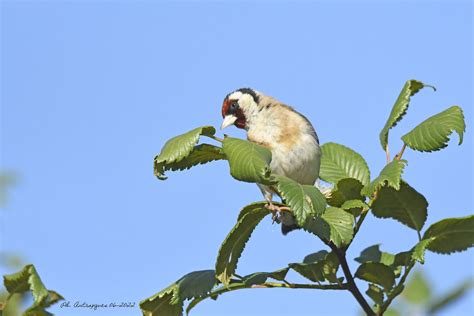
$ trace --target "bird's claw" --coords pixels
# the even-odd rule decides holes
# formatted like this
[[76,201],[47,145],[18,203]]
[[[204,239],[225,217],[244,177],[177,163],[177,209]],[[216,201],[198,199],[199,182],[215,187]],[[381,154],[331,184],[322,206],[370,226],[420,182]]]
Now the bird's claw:
[[287,207],[274,205],[274,204],[270,202],[264,206],[272,213],[272,223],[281,223],[281,213],[284,211],[290,211],[290,208]]
[[269,203],[265,205],[265,209],[266,207],[272,214],[272,224],[276,222],[276,223],[280,223],[280,221],[278,211],[278,207],[275,205],[271,203]]

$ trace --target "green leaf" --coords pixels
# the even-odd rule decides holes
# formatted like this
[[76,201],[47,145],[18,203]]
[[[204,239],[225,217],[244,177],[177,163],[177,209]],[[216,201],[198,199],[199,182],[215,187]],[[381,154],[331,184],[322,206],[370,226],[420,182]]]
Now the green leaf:
[[407,260],[405,257],[402,259],[400,254],[394,255],[390,253],[384,252],[379,250],[379,245],[374,245],[369,247],[362,251],[359,257],[355,258],[356,261],[361,263],[370,262],[376,262],[381,263],[391,268],[394,273],[395,277],[399,277],[402,270],[402,266],[408,265],[411,259],[410,254],[407,254],[408,258]]
[[327,143],[321,146],[322,154],[320,172],[320,178],[325,181],[331,183],[338,183],[341,179],[352,178],[359,180],[364,185],[368,184],[370,180],[370,173],[366,162],[362,156],[351,149],[342,145],[334,143]]
[[362,193],[366,196],[371,196],[375,192],[383,186],[393,187],[396,191],[400,189],[401,174],[402,175],[404,168],[408,162],[405,160],[394,160],[388,164],[383,168],[378,177],[374,179],[371,183],[363,188]]
[[318,263],[291,263],[290,262],[289,267],[304,277],[308,279],[313,282],[323,282],[325,279],[322,269],[322,263],[316,262]]
[[442,297],[436,298],[429,304],[428,309],[428,315],[439,315],[440,311],[450,305],[454,303],[464,296],[469,291],[474,287],[474,281],[471,277],[459,285],[454,288],[450,290],[445,294]]
[[401,137],[402,139],[407,146],[417,151],[428,152],[437,151],[446,147],[450,136],[454,130],[459,134],[459,146],[462,142],[465,129],[465,125],[463,113],[461,108],[457,106],[453,106],[433,116],[424,121],[408,133]]
[[289,270],[289,267],[272,272],[257,272],[243,277],[242,281],[245,285],[250,286],[258,284],[262,284],[266,282],[268,278],[270,278],[281,281],[285,279],[286,275]]
[[309,220],[303,227],[306,230],[316,235],[322,239],[328,241],[332,241],[338,248],[349,243],[353,236],[354,216],[347,212],[339,208],[333,207],[329,207],[321,217],[316,217]]
[[48,297],[40,304],[35,304],[27,309],[25,311],[23,315],[26,316],[40,316],[44,315],[47,316],[52,315],[50,316],[54,315],[46,311],[46,307],[47,308],[56,303],[64,299],[60,294],[54,291],[48,291]]
[[164,171],[170,169],[172,165],[179,162],[188,156],[193,152],[194,147],[198,142],[201,135],[208,136],[213,136],[216,132],[214,127],[210,126],[204,126],[192,130],[184,134],[175,137],[167,141],[163,147],[159,155],[156,156],[154,160],[154,172],[158,179],[165,180]]
[[303,263],[316,263],[325,259],[328,253],[328,251],[324,250],[320,250],[320,251],[308,255],[303,259]]
[[345,179],[341,179],[336,185],[331,192],[331,194],[327,201],[329,205],[337,207],[341,207],[346,201],[353,200],[358,200],[363,201],[365,198],[361,194],[361,190],[363,186],[360,181],[352,178],[347,178]]
[[430,286],[427,279],[425,277],[420,271],[415,271],[412,275],[410,279],[407,283],[403,292],[402,291],[402,295],[404,299],[413,304],[426,304],[430,299],[431,295]]
[[403,117],[406,113],[410,102],[410,97],[414,95],[424,87],[427,86],[433,88],[435,91],[435,88],[431,86],[423,84],[422,82],[415,80],[408,80],[405,84],[398,97],[394,105],[386,123],[381,132],[379,137],[383,150],[385,150],[388,143],[388,138],[389,130],[395,126]]
[[366,211],[370,208],[369,207],[366,203],[360,200],[348,200],[343,203],[340,208],[350,213],[355,217],[359,216],[361,213]]
[[377,305],[381,305],[383,304],[384,296],[383,290],[381,288],[374,284],[369,284],[368,291],[367,289],[366,293]]
[[375,262],[367,262],[360,265],[355,274],[355,278],[356,277],[363,280],[381,285],[384,289],[386,293],[393,287],[395,280],[395,276],[391,268],[381,263]]
[[361,253],[360,256],[354,259],[356,261],[360,263],[373,262],[381,263],[388,266],[394,264],[395,259],[395,255],[385,252],[380,251],[379,247],[381,245],[377,244],[364,249]]
[[227,158],[223,152],[222,148],[207,144],[200,144],[202,145],[195,146],[192,151],[188,155],[178,162],[168,163],[155,163],[155,174],[159,179],[164,178],[164,172],[168,170],[172,170],[172,171],[189,169],[194,166],[207,163],[211,161],[220,160],[224,160]]
[[165,315],[174,316],[183,315],[183,303],[185,299],[199,298],[209,293],[216,283],[214,270],[203,270],[201,271],[195,271],[187,274],[166,288],[151,297],[140,302],[140,307],[144,315],[157,316]]
[[173,299],[174,286],[170,286],[153,296],[147,299],[140,302],[140,307],[144,316],[158,316],[162,315],[173,316],[183,316],[183,303],[182,301],[177,304],[171,304],[171,300]]
[[210,292],[213,287],[216,283],[215,272],[214,270],[202,270],[200,271],[195,271],[187,274],[181,278],[176,282],[177,286],[177,290],[174,294],[173,301],[171,302],[177,302],[181,300],[189,299],[202,296]]
[[55,316],[51,313],[50,313],[43,309],[39,308],[29,308],[31,309],[27,309],[23,314],[23,316]]
[[419,232],[422,229],[427,217],[427,211],[428,203],[423,196],[405,182],[401,182],[399,190],[389,187],[382,187],[379,192],[378,196],[372,206],[373,213],[376,217],[383,218],[392,218]]
[[443,220],[430,226],[424,235],[422,240],[416,244],[410,252],[411,258],[424,264],[424,258],[425,250],[428,249],[436,253],[449,254],[453,252],[462,251],[466,250],[474,245],[474,231],[473,227],[474,223],[474,215],[462,218],[451,218]]
[[34,313],[37,315],[47,315],[49,314],[45,309],[58,302],[59,301],[64,299],[61,295],[54,291],[47,290],[33,264],[30,264],[25,266],[22,270],[16,273],[4,276],[4,283],[5,287],[10,294],[21,294],[30,291],[33,297],[33,305],[26,310],[25,313],[31,315]]
[[253,231],[258,224],[270,212],[265,208],[263,207],[263,203],[255,204],[251,211],[248,206],[241,211],[247,213],[241,217],[225,239],[220,248],[216,264],[216,278],[226,286],[229,284],[231,278],[236,270],[238,261],[245,247],[246,243],[249,239]]
[[309,185],[302,185],[284,176],[277,175],[275,176],[278,181],[275,187],[280,195],[288,205],[296,219],[299,226],[303,226],[308,217],[322,214],[324,212],[326,205],[326,200],[323,194],[315,186]]
[[304,258],[303,263],[293,263],[289,264],[289,267],[304,277],[314,282],[322,282],[326,280],[333,283],[338,283],[337,273],[339,266],[339,261],[337,257],[333,252],[328,252],[324,250],[309,255]]
[[326,221],[330,227],[330,240],[338,247],[348,244],[352,240],[354,221],[354,217],[341,209],[340,208],[330,207],[325,212],[322,216],[322,219]]
[[340,264],[336,254],[333,252],[328,253],[328,254],[323,262],[323,274],[325,278],[326,279],[330,282],[334,283],[338,283],[337,272]]
[[16,273],[4,276],[4,284],[6,288],[9,293],[23,293],[30,290],[33,296],[35,305],[39,305],[48,298],[48,291],[41,280],[34,266],[30,264],[25,266],[22,270]]
[[[187,307],[186,309],[186,313],[189,314],[191,310],[192,309],[199,303],[205,299],[209,297],[214,300],[216,300],[218,296],[224,293],[240,289],[251,288],[252,286],[251,284],[250,286],[240,282],[235,282],[237,283],[232,283],[227,286],[221,286],[214,289],[209,293],[209,295],[198,298],[193,299]],[[163,315],[167,315],[169,314],[165,314]]]
[[274,181],[271,177],[271,171],[269,165],[271,161],[271,153],[268,149],[253,143],[241,139],[226,137],[223,143],[223,150],[228,159],[231,174],[235,179],[246,182],[266,184],[270,185],[274,183]]
[[24,316],[46,316],[53,315],[45,310],[45,309],[58,302],[65,299],[58,293],[52,290],[48,291],[48,297],[41,304],[36,306],[34,305],[29,308],[24,312]]
[[62,300],[64,300],[64,297],[58,293],[52,290],[48,290],[48,297],[43,306],[45,307],[49,307],[54,304]]
[[411,258],[423,264],[424,262],[424,258],[426,247],[431,243],[433,239],[432,238],[428,238],[422,240],[415,245],[411,251]]
[[401,252],[396,254],[395,257],[393,265],[396,266],[409,266],[412,260],[412,251],[410,250],[411,251],[407,251]]
[[455,252],[460,252],[466,250],[474,245],[474,215],[460,218],[450,218],[442,220],[432,225],[428,228],[423,236],[423,240],[432,239],[426,246],[427,249],[434,252],[444,254],[449,254]]

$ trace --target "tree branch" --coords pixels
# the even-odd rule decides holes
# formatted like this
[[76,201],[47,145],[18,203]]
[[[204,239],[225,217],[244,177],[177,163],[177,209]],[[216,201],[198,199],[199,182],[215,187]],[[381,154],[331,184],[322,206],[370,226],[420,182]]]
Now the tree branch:
[[[302,289],[309,289],[332,290],[347,290],[348,288],[347,283],[337,284],[329,284],[325,285],[315,284],[308,284],[290,283],[266,282],[261,284],[247,285],[241,282],[236,283],[232,283],[228,286],[222,286],[198,298],[195,298],[190,304],[191,308],[203,300],[210,297],[215,298],[219,295],[229,292],[243,289],[266,288],[279,288]],[[190,308],[188,305],[188,309]]]
[[266,282],[262,284],[252,285],[251,288],[280,288],[303,289],[309,289],[332,290],[344,290],[348,289],[347,284],[348,283],[344,283],[340,285],[338,284],[328,284],[324,285],[314,284],[308,284],[288,283]]
[[346,253],[344,249],[340,249],[335,246],[332,242],[327,243],[338,258],[340,263],[347,282],[347,288],[355,298],[358,302],[367,315],[372,316],[376,316],[375,312],[372,309],[359,290],[355,282],[347,262],[346,257]]

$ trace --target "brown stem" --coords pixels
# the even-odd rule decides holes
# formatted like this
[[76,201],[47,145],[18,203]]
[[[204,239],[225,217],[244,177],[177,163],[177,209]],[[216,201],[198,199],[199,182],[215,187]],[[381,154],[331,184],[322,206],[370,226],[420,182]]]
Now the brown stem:
[[309,289],[332,290],[347,290],[347,283],[340,284],[330,284],[324,285],[314,284],[310,284],[288,283],[286,280],[284,283],[270,282],[266,282],[261,284],[257,284],[249,286],[239,281],[236,283],[232,283],[227,286],[222,286],[206,294],[198,299],[201,300],[211,297],[223,294],[224,293],[242,289],[263,288],[279,288],[302,289]]
[[358,302],[367,315],[372,316],[377,316],[374,312],[359,290],[355,282],[347,262],[345,250],[337,248],[332,242],[327,243],[331,248],[338,258],[347,282],[347,288]]

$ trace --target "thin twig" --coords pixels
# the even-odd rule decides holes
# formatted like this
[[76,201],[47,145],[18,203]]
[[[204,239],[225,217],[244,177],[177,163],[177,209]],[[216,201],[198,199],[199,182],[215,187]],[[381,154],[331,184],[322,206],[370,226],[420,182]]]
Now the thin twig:
[[383,305],[379,307],[377,311],[377,315],[383,315],[383,314],[395,298],[403,291],[403,287],[406,280],[411,270],[414,266],[416,262],[412,261],[409,266],[406,267],[403,275],[398,283],[391,292],[387,299],[383,304]]
[[331,248],[338,258],[345,276],[347,283],[347,288],[355,298],[359,304],[368,316],[376,316],[376,315],[364,297],[359,290],[355,282],[347,262],[345,250],[337,248],[332,242],[327,243]]
[[210,138],[211,138],[219,142],[223,143],[224,139],[218,137],[213,135],[205,135],[208,136]]
[[324,285],[312,284],[308,284],[288,283],[266,282],[265,283],[257,285],[253,285],[252,288],[281,288],[304,289],[310,289],[333,290],[345,290],[347,289],[347,285],[346,283],[340,284],[342,285],[336,284],[328,284]]
[[354,227],[353,237],[352,238],[346,246],[343,247],[344,251],[346,251],[349,247],[355,238],[355,237],[360,229],[360,228],[366,217],[372,207],[373,203],[374,203],[378,196],[378,191],[379,190],[375,191],[372,197],[367,204],[368,205],[368,209],[362,212],[359,218]]
[[351,244],[359,230],[368,213],[368,209],[367,211],[363,212],[360,216],[354,227],[353,236],[353,237],[349,242],[349,243],[342,248],[345,250],[347,250]]
[[386,157],[387,165],[391,160],[388,144],[387,143],[385,150],[386,154]]
[[395,157],[395,159],[400,160],[406,148],[406,144],[403,144],[403,145],[400,151]]
[[340,284],[329,284],[325,285],[315,284],[310,284],[288,283],[286,280],[285,283],[270,282],[266,282],[261,284],[257,284],[249,286],[244,283],[232,283],[227,286],[222,286],[200,297],[199,300],[203,300],[211,297],[215,297],[224,293],[238,290],[243,289],[266,288],[277,288],[300,289],[309,289],[332,290],[347,290],[347,283]]

